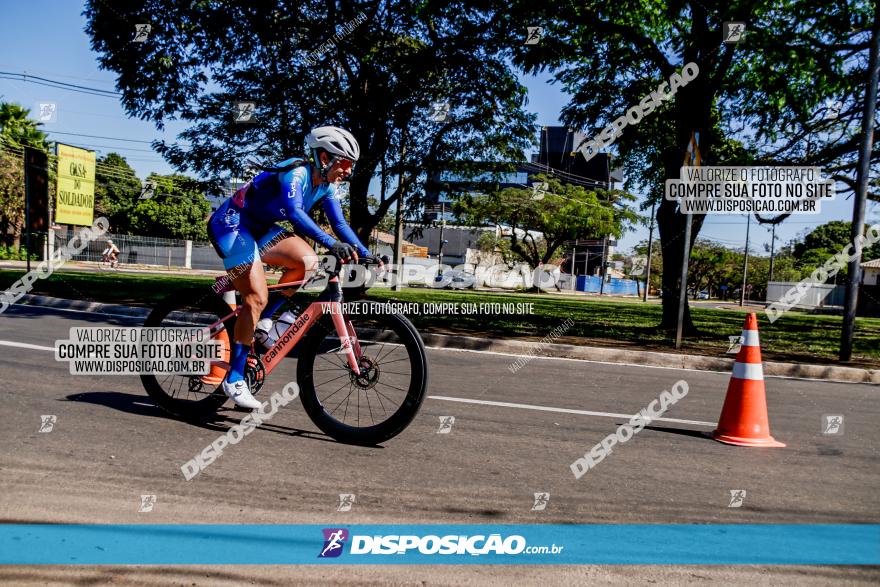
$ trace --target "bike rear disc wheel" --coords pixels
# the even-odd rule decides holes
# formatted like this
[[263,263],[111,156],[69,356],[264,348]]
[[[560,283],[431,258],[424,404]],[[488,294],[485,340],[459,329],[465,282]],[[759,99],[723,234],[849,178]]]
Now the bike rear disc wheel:
[[[214,414],[228,399],[220,385],[228,370],[228,364],[220,365],[214,364],[209,375],[203,376],[166,373],[141,375],[142,383],[150,398],[163,409],[177,416],[187,419],[204,419]],[[219,322],[232,312],[232,308],[211,291],[206,292],[203,288],[176,293],[158,304],[145,321],[144,327],[205,327],[216,324],[211,337],[232,341],[236,317],[231,315],[225,322]]]
[[351,303],[358,305],[357,311],[345,318],[353,327],[361,348],[360,375],[355,375],[348,362],[330,315],[325,315],[310,330],[302,342],[297,367],[301,401],[307,414],[319,429],[339,441],[354,444],[375,445],[393,438],[405,429],[415,417],[423,401],[427,386],[427,361],[421,337],[406,317],[391,313],[387,305],[366,301]]

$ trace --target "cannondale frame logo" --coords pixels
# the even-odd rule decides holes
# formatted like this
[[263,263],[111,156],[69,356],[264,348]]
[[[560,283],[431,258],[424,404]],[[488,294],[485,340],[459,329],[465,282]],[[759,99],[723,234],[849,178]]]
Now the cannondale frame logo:
[[332,558],[339,557],[343,551],[345,543],[349,536],[349,531],[344,528],[326,528],[322,530],[324,536],[324,540],[322,549],[317,558]]

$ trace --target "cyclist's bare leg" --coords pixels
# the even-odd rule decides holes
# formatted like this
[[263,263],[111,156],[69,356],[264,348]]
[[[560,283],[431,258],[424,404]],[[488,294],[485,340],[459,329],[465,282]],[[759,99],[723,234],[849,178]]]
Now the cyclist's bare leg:
[[313,249],[301,238],[297,236],[291,236],[277,243],[262,255],[263,261],[270,265],[279,266],[286,268],[279,283],[308,279],[313,275],[318,266],[318,257]]
[[248,346],[252,343],[256,324],[262,311],[266,306],[268,298],[268,290],[264,271],[262,263],[251,263],[249,269],[242,273],[235,269],[229,271],[239,275],[232,280],[235,287],[240,293],[242,298],[242,310],[236,322],[234,334],[235,342]]

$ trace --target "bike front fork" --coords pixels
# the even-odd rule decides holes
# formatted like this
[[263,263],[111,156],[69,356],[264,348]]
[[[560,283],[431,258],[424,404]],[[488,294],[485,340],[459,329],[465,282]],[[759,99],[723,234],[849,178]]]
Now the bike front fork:
[[348,360],[349,366],[356,375],[360,375],[359,358],[361,355],[360,345],[358,340],[352,323],[345,320],[342,314],[342,304],[339,302],[331,302],[331,316],[337,333]]

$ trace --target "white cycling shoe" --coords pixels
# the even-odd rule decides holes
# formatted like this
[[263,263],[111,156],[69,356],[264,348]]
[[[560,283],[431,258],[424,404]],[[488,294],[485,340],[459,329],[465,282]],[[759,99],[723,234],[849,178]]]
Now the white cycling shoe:
[[229,398],[233,400],[236,405],[250,409],[260,409],[262,405],[252,394],[245,379],[230,384],[225,378],[222,383],[222,388],[224,392]]

